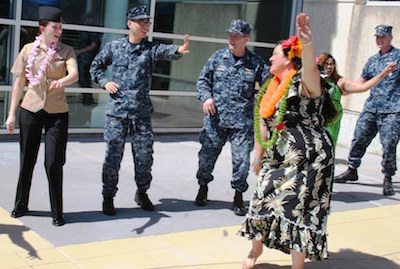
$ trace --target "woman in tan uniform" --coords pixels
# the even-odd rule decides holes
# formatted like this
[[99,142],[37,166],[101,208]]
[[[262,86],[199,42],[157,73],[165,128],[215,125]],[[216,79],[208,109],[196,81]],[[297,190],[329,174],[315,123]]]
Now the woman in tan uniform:
[[11,72],[17,76],[13,86],[12,97],[6,127],[11,135],[14,131],[17,107],[22,96],[25,84],[28,79],[28,89],[22,101],[19,121],[20,131],[20,170],[14,210],[10,213],[12,217],[17,218],[25,215],[28,211],[29,194],[34,166],[36,162],[41,139],[42,129],[45,128],[45,168],[49,183],[49,187],[52,221],[53,225],[58,226],[64,225],[62,192],[63,170],[67,140],[68,120],[68,107],[64,91],[65,86],[70,85],[78,80],[78,74],[77,63],[74,48],[58,42],[62,33],[61,12],[57,7],[41,6],[39,10],[39,34],[34,42],[25,45],[19,54],[13,66]]

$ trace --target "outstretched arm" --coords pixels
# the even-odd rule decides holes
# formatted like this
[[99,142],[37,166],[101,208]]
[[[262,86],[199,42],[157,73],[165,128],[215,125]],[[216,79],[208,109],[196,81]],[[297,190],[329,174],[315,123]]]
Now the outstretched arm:
[[389,64],[382,72],[371,79],[367,81],[361,82],[360,80],[354,81],[345,78],[341,78],[337,83],[342,92],[351,93],[357,93],[366,91],[374,87],[384,78],[391,72],[392,72],[396,69],[397,63],[393,62],[393,63]]
[[296,21],[297,29],[297,35],[299,39],[302,43],[302,62],[303,70],[302,74],[303,90],[303,94],[307,95],[313,98],[321,96],[321,92],[320,75],[315,59],[316,59],[315,53],[312,41],[312,35],[310,23],[310,18],[304,13],[300,13],[297,17]]

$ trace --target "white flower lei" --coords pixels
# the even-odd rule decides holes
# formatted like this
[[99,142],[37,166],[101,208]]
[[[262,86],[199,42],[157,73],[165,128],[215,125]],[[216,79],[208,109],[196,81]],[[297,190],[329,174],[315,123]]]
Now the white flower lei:
[[45,59],[44,59],[40,65],[37,75],[33,74],[32,69],[33,64],[37,57],[39,51],[39,47],[41,43],[42,38],[39,34],[35,39],[34,44],[30,53],[27,60],[27,64],[25,69],[26,73],[26,76],[32,86],[34,86],[39,85],[43,77],[43,74],[47,67],[50,62],[51,62],[56,51],[57,46],[57,42],[52,43],[50,47],[47,51]]

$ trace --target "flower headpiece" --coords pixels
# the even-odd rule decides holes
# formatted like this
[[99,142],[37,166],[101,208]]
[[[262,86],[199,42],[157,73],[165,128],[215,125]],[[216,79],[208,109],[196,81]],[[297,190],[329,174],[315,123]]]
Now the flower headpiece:
[[290,48],[290,50],[288,53],[288,59],[291,60],[296,56],[296,57],[301,58],[302,48],[302,44],[300,40],[298,40],[297,36],[292,36],[288,39],[283,41],[282,43],[282,47],[283,49],[287,49]]

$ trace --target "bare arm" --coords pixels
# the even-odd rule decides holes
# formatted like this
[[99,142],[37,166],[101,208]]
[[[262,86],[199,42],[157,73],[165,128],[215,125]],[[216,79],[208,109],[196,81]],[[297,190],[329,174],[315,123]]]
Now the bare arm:
[[320,78],[320,74],[315,61],[316,57],[312,41],[312,35],[309,17],[304,13],[300,13],[297,17],[296,22],[298,30],[297,35],[299,39],[302,43],[302,62],[303,70],[302,74],[303,90],[303,94],[307,95],[313,98],[321,96],[322,91],[321,90]]
[[9,111],[8,116],[6,122],[6,127],[10,134],[12,134],[14,130],[15,127],[16,111],[24,89],[26,81],[26,78],[24,77],[17,76],[13,86],[12,95]]
[[68,70],[68,75],[60,79],[52,81],[50,85],[49,90],[56,89],[61,89],[61,88],[72,84],[79,80],[79,76],[77,68],[70,68],[72,69]]
[[[254,147],[255,151],[254,160],[252,165],[254,173],[257,175],[258,175],[262,167],[262,159],[264,156],[265,150],[266,149],[262,147],[260,143],[258,143],[257,138],[255,138]],[[264,120],[260,118],[260,122],[259,126],[260,128],[261,138],[264,142],[265,141],[267,140],[266,129],[265,125],[261,122]]]
[[342,78],[338,81],[338,85],[342,92],[353,93],[357,93],[366,91],[374,87],[384,78],[391,72],[393,72],[396,68],[396,63],[391,63],[379,74],[367,81],[361,77],[356,81],[352,81],[348,79],[344,78]]

